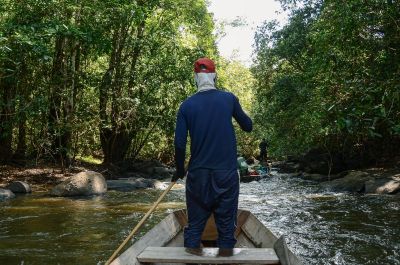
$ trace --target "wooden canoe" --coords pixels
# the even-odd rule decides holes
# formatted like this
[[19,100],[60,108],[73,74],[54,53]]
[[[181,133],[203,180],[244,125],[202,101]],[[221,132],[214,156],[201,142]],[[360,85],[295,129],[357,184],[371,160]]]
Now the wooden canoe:
[[[158,256],[164,256],[172,255],[170,251],[183,250],[183,229],[187,223],[186,210],[177,210],[170,214],[131,246],[111,263],[111,265],[136,265],[143,264],[138,259],[144,252],[151,250],[158,251]],[[246,263],[293,265],[302,265],[300,259],[288,249],[283,237],[279,239],[252,214],[248,211],[240,210],[238,212],[237,228],[235,233],[237,240],[235,251],[240,250],[253,250],[254,255],[263,250],[271,252],[276,257],[276,261],[262,262],[262,259],[254,263],[255,258]],[[214,247],[217,237],[217,233],[213,217],[211,216],[202,235],[202,240],[204,247]],[[201,260],[186,262],[181,262],[181,264],[188,263],[207,263],[203,258],[197,258]],[[153,264],[166,264],[163,261],[155,262],[153,260]],[[225,260],[225,262],[215,262],[218,263],[239,263],[232,261],[232,262]],[[166,250],[165,254],[161,254],[162,250]],[[180,263],[175,260],[174,264]],[[156,248],[158,247],[166,247],[164,248]],[[212,258],[208,263],[212,262]]]

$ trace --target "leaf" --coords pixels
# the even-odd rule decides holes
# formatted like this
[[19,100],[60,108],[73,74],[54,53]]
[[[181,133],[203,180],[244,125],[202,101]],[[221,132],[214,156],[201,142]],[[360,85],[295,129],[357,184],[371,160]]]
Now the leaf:
[[395,91],[393,94],[393,98],[398,101],[399,101],[400,97],[400,92],[399,91]]
[[370,131],[370,137],[371,135],[374,139],[376,137],[380,138],[384,137],[380,134],[372,131]]
[[352,120],[348,119],[345,119],[344,121],[346,125],[347,128],[350,128],[352,125]]

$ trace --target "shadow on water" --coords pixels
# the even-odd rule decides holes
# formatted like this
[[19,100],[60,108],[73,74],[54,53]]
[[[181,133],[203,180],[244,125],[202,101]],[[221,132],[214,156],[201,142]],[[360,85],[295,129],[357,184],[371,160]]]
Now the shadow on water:
[[[400,264],[400,246],[398,238],[400,231],[400,206],[399,197],[391,196],[362,196],[345,194],[321,193],[318,186],[310,182],[290,178],[275,173],[273,178],[254,182],[241,184],[240,207],[250,210],[277,235],[286,235],[290,248],[303,260],[305,265],[322,264],[347,264],[351,265],[374,264]],[[0,203],[0,264],[103,264],[163,191],[149,190],[132,192],[122,192],[110,191],[105,196],[85,198],[58,198],[48,197],[45,191],[17,197],[16,199]],[[140,237],[174,209],[184,208],[184,189],[172,190],[133,240]]]

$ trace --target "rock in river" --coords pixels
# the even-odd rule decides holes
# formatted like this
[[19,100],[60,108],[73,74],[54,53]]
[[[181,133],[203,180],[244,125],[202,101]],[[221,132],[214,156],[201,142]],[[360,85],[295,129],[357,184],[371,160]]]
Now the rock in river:
[[0,201],[3,200],[5,200],[10,199],[15,197],[15,195],[11,190],[0,188]]
[[365,191],[365,183],[368,181],[374,180],[372,176],[366,172],[358,171],[350,171],[342,178],[336,179],[332,181],[328,182],[324,182],[323,181],[322,186],[327,189],[336,192],[353,192],[364,193]]
[[15,193],[31,193],[31,188],[29,184],[25,182],[21,181],[14,181],[7,185],[7,187],[5,187]]
[[165,188],[162,182],[153,179],[139,178],[129,178],[127,179],[108,180],[107,182],[108,188],[110,190],[114,190],[126,192],[133,191],[137,189],[150,188],[162,189]]
[[325,189],[336,192],[353,192],[364,193],[387,194],[395,194],[400,192],[400,174],[375,174],[370,172],[358,171],[349,171],[344,174],[339,174],[338,176],[344,176],[344,177],[328,182],[321,183]]
[[390,178],[378,178],[371,180],[367,181],[365,184],[365,192],[367,193],[388,194],[395,194],[400,192],[400,174],[396,174],[398,175],[395,175]]
[[100,173],[92,171],[84,171],[86,172],[81,172],[73,176],[69,179],[61,183],[56,186],[51,190],[50,194],[54,196],[82,196],[99,195],[105,193],[107,190],[107,184],[104,177]]

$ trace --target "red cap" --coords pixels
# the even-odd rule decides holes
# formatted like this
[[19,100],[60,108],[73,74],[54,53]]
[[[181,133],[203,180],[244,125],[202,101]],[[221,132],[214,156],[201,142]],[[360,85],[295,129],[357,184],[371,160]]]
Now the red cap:
[[215,73],[215,65],[213,61],[208,58],[199,58],[194,64],[194,71],[197,73]]

